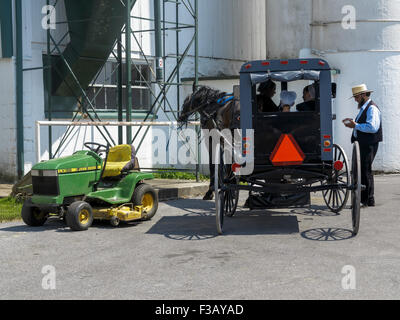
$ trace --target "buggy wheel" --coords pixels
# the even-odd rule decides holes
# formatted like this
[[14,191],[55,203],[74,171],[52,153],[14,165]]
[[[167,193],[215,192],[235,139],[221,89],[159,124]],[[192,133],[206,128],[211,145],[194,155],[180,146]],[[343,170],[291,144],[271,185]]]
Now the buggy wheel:
[[352,180],[352,190],[351,194],[352,208],[352,220],[353,236],[357,235],[359,230],[360,216],[361,189],[361,174],[360,155],[360,151],[358,142],[357,141],[353,143],[352,166],[352,172],[351,176]]
[[349,163],[346,155],[343,149],[338,145],[334,144],[333,147],[334,158],[333,159],[333,164],[339,161],[343,164],[342,168],[339,170],[332,168],[332,175],[327,180],[322,182],[321,184],[326,186],[333,185],[338,185],[338,188],[331,189],[322,191],[323,197],[325,202],[327,206],[332,212],[339,213],[345,206],[348,200],[349,194],[350,194],[349,190],[350,183],[351,185],[350,176]]
[[[235,188],[235,189],[228,188],[224,193],[224,198],[225,214],[229,217],[233,217],[236,211],[238,205],[239,195],[239,189]],[[240,180],[236,177],[233,177],[233,178],[230,183],[231,185],[238,186],[238,180]]]
[[214,184],[215,200],[216,220],[216,224],[218,235],[222,235],[223,231],[224,213],[225,215],[224,208],[224,192],[222,191],[224,187],[224,174],[223,153],[223,149],[221,145],[215,149],[214,162],[214,167],[215,171],[214,176]]
[[[234,187],[237,187],[239,183],[239,179],[234,173],[230,165],[225,165],[223,161],[223,157],[221,157],[221,163],[219,166],[219,173],[220,185],[222,189],[221,193],[223,194],[223,202],[220,203],[223,204],[225,215],[232,218],[235,213],[237,208],[239,197],[239,189]],[[228,188],[227,185],[229,185],[234,188]],[[226,186],[223,189],[222,186]]]
[[223,234],[223,225],[225,212],[224,211],[224,192],[220,191],[219,191],[217,196],[216,197],[218,204],[216,208],[216,222],[218,234],[221,235]]

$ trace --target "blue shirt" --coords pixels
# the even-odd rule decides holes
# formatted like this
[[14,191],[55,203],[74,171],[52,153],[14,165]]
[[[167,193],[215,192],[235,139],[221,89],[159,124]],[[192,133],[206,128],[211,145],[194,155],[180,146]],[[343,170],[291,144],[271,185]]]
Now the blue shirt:
[[364,111],[365,109],[371,101],[371,99],[369,99],[361,108],[359,113],[355,120],[356,124],[354,131],[354,136],[357,137],[357,131],[360,131],[366,133],[374,133],[378,132],[379,129],[381,124],[381,112],[376,106],[372,105],[369,108],[367,112],[367,116],[366,123],[359,124],[357,122]]

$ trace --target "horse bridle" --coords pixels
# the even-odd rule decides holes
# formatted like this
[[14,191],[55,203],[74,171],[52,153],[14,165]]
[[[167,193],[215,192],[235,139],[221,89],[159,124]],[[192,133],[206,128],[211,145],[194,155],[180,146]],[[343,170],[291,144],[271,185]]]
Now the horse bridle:
[[195,113],[198,112],[204,116],[205,117],[207,121],[211,119],[212,120],[215,127],[216,129],[217,127],[217,125],[213,117],[218,111],[218,109],[217,109],[210,114],[205,111],[206,110],[201,110],[203,107],[209,105],[209,102],[206,102],[194,109],[192,109],[193,106],[194,94],[193,94],[190,101],[190,112],[187,112],[182,115],[186,117],[187,115],[190,116],[190,115]]

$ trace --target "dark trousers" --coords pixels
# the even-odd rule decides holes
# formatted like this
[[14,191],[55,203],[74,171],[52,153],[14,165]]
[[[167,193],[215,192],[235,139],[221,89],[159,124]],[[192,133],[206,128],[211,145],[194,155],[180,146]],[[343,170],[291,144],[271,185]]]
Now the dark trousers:
[[360,151],[361,173],[361,185],[365,185],[366,189],[361,192],[361,202],[365,204],[375,204],[374,193],[374,178],[372,172],[372,164],[375,158],[376,154],[378,150],[379,143],[370,145],[366,145],[360,144]]

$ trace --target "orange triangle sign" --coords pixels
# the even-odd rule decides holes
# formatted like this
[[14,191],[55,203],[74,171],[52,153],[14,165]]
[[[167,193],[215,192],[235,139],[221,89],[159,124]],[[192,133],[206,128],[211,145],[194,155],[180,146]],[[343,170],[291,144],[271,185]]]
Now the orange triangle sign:
[[295,140],[291,134],[282,134],[270,157],[271,162],[275,166],[280,166],[297,165],[302,164],[305,158],[304,154]]

